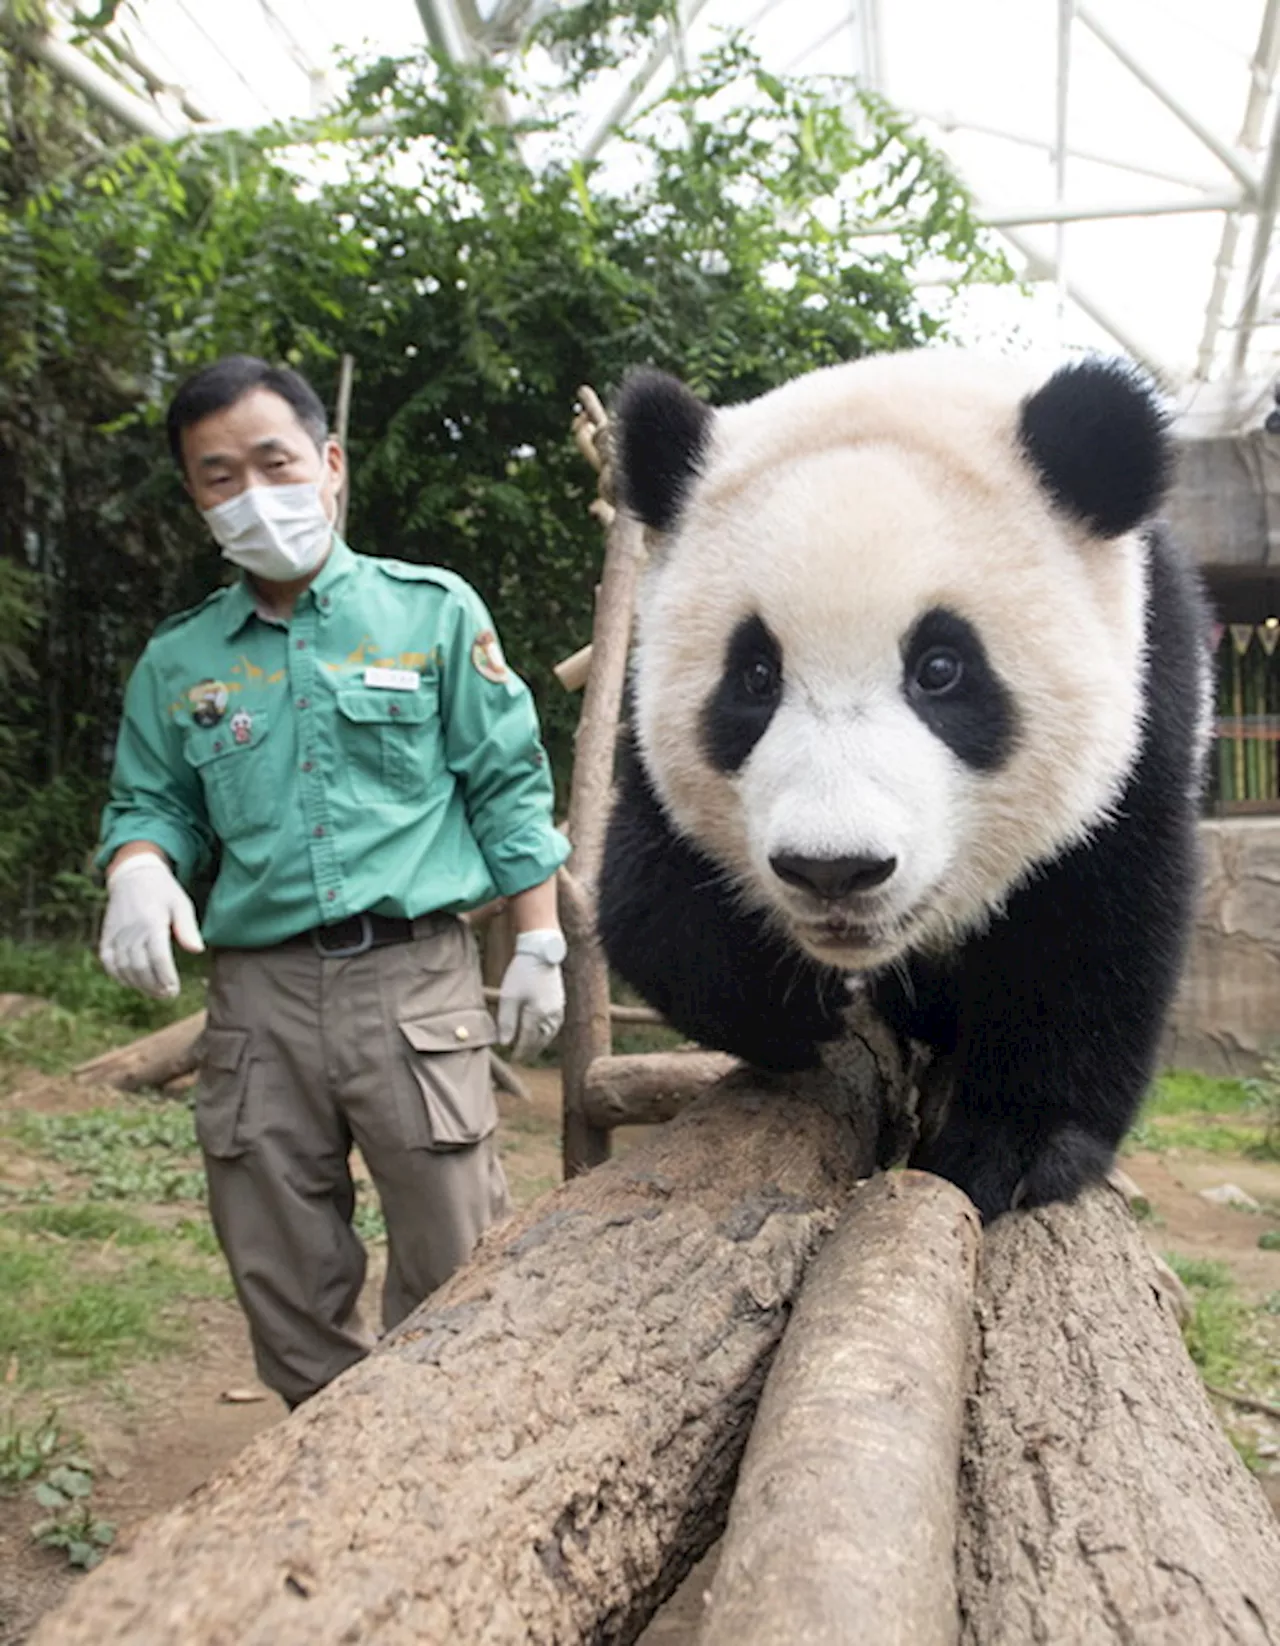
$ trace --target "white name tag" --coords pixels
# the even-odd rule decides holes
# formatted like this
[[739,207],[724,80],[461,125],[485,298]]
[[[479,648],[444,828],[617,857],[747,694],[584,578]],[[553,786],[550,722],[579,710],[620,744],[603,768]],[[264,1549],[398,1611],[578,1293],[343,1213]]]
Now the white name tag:
[[418,670],[405,670],[371,666],[365,669],[363,676],[364,684],[369,687],[405,692],[413,692],[419,688],[421,676]]

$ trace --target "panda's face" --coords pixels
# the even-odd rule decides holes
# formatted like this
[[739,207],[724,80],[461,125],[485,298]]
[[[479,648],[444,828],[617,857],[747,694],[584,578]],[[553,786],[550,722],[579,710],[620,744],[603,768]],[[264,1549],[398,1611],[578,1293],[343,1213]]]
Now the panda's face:
[[948,944],[991,917],[1017,882],[1105,819],[1134,760],[1141,726],[1145,552],[1132,533],[1106,540],[1053,505],[1019,438],[1018,396],[999,383],[932,381],[914,356],[820,373],[749,406],[715,415],[643,588],[635,672],[635,717],[641,755],[672,822],[730,874],[745,899],[774,911],[796,940],[821,961],[853,969],[884,965],[909,948]]

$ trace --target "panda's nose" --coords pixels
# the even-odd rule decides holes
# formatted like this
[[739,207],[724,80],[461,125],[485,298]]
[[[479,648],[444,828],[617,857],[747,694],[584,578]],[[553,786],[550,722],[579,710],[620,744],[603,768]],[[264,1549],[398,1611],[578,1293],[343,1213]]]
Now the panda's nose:
[[868,891],[882,884],[892,875],[896,867],[896,857],[880,858],[863,856],[811,857],[781,852],[769,858],[771,869],[785,882],[828,901],[835,901],[852,893]]

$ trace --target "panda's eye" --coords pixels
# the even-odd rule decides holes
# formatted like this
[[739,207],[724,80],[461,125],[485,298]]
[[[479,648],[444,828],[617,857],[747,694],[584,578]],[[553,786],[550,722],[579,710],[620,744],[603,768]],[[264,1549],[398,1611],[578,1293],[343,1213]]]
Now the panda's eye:
[[750,698],[757,701],[767,700],[776,696],[780,688],[780,672],[776,663],[766,657],[755,657],[742,668],[741,679],[743,689]]
[[933,696],[948,693],[958,685],[963,675],[963,664],[958,652],[946,647],[935,647],[926,652],[917,665],[915,671],[915,682],[921,691]]

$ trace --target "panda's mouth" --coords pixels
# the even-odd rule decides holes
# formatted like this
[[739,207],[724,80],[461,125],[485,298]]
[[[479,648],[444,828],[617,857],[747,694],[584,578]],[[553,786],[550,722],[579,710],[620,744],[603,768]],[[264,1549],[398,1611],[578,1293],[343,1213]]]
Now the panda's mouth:
[[864,966],[895,955],[906,946],[910,922],[901,918],[872,922],[847,913],[831,911],[819,919],[793,920],[793,928],[803,945],[827,963]]

